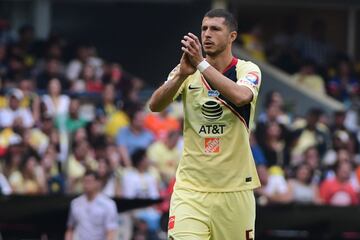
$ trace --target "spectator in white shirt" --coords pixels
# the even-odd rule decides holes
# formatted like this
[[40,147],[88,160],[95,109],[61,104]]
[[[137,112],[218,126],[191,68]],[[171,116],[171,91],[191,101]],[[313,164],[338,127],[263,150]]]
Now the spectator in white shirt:
[[12,89],[9,94],[8,96],[9,106],[6,108],[0,110],[0,128],[12,127],[16,123],[17,125],[21,125],[22,127],[29,128],[33,126],[34,122],[34,120],[31,112],[28,108],[24,108],[20,106],[20,103],[24,96],[21,90],[19,89]]
[[50,116],[54,117],[60,115],[65,115],[68,113],[70,102],[70,98],[66,95],[61,94],[61,84],[59,80],[55,78],[54,78],[50,80],[48,87],[48,94],[44,95],[42,99],[43,102],[46,107],[47,115]]
[[83,182],[84,194],[72,200],[68,219],[67,228],[65,235],[65,240],[71,240],[75,239],[80,240],[115,240],[116,231],[118,227],[117,218],[117,209],[114,201],[100,192],[100,182],[99,175],[95,172],[89,171],[84,174]]
[[149,161],[146,155],[146,149],[136,149],[131,158],[132,160],[133,168],[125,170],[123,177],[122,186],[122,191],[123,197],[132,199],[133,198],[148,198],[155,199],[159,197],[159,193],[157,181],[155,177],[148,171]]

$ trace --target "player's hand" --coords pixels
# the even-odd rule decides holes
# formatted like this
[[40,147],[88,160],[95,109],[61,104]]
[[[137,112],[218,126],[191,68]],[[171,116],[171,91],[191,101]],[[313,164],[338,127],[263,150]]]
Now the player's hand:
[[183,40],[180,42],[183,44],[182,51],[187,54],[191,63],[194,67],[197,67],[200,62],[203,61],[204,58],[202,54],[202,46],[197,36],[191,33],[188,33],[188,35],[185,35]]
[[193,66],[189,59],[189,56],[185,53],[183,53],[181,58],[179,67],[179,71],[178,73],[183,76],[187,76],[193,74],[197,70],[196,67]]

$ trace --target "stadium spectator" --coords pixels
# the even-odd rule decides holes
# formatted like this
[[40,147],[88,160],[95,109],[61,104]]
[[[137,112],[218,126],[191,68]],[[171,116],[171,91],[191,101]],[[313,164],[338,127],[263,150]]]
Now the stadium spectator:
[[121,193],[121,179],[119,179],[119,175],[116,174],[111,167],[110,164],[109,160],[105,158],[100,158],[102,159],[98,159],[98,170],[97,170],[101,184],[101,192],[107,196],[112,197],[120,197]]
[[120,128],[124,127],[124,126],[128,125],[129,120],[127,115],[123,109],[123,102],[119,100],[117,94],[116,96],[114,85],[109,83],[104,86],[104,90],[102,94],[102,98],[100,104],[97,105],[96,112],[97,118],[95,119],[100,121],[103,126],[104,134],[112,140],[118,132]]
[[12,46],[18,48],[18,52],[19,56],[23,57],[24,61],[24,63],[27,69],[30,69],[35,66],[37,54],[38,52],[37,45],[38,45],[35,39],[34,28],[30,25],[26,24],[22,26],[21,26],[18,31],[18,41]]
[[4,162],[1,162],[2,168],[3,169],[1,169],[5,176],[9,179],[9,176],[11,176],[13,172],[18,171],[21,161],[23,153],[23,145],[21,136],[15,133],[10,129],[6,129],[6,132],[4,133],[5,129],[2,133],[2,134],[7,135],[7,139],[2,139],[3,141],[7,141],[6,146],[4,158]]
[[115,88],[116,90],[121,92],[122,93],[125,91],[126,85],[128,88],[130,84],[131,86],[131,81],[132,77],[129,73],[125,71],[121,65],[117,63],[109,63],[104,65],[104,73],[102,77],[102,81],[106,84],[112,84]]
[[67,230],[65,234],[65,240],[72,240],[76,239],[81,240],[115,240],[116,232],[118,227],[117,218],[117,208],[115,202],[108,197],[100,193],[100,180],[97,172],[87,171],[82,182],[84,191],[84,194],[72,200],[69,213],[67,225]]
[[306,89],[315,93],[326,95],[324,79],[316,72],[315,65],[311,60],[305,60],[301,65],[299,71],[292,76],[293,80],[296,85],[300,86],[304,89]]
[[114,85],[110,83],[104,85],[104,90],[102,93],[102,100],[99,106],[97,106],[98,115],[99,114],[106,116],[108,118],[113,114],[115,114],[117,110],[117,104],[120,104],[117,98],[115,91]]
[[[146,149],[137,149],[131,157],[132,161],[133,168],[127,169],[124,172],[122,183],[122,196],[126,198],[134,199],[135,198],[152,199],[156,199],[160,197],[159,190],[159,184],[153,173],[150,172],[149,167],[149,160],[146,155]],[[156,230],[159,229],[160,212],[151,206],[147,208],[138,210],[134,212],[135,220],[135,226],[138,227],[141,222],[146,225],[143,230],[147,229],[141,233],[147,235],[155,235]],[[151,237],[150,239],[157,239]],[[135,232],[135,236],[138,234]]]
[[70,102],[70,98],[67,95],[61,94],[61,86],[60,81],[56,78],[54,78],[49,81],[48,88],[48,94],[43,95],[42,100],[46,108],[46,115],[49,116],[54,117],[66,115],[68,114]]
[[29,74],[25,67],[24,61],[23,57],[17,55],[11,54],[8,60],[7,67],[7,71],[5,76],[4,77],[3,83],[4,87],[9,88],[14,88],[18,87],[20,80],[29,77]]
[[321,184],[320,189],[320,196],[326,204],[337,206],[345,206],[354,205],[358,203],[359,201],[355,191],[353,187],[350,183],[350,176],[353,170],[351,163],[347,162],[339,162],[335,168],[336,170],[336,177],[331,179],[326,180]]
[[252,27],[252,28],[249,33],[245,33],[240,35],[240,39],[243,44],[244,48],[249,52],[251,56],[258,60],[265,61],[266,61],[265,47],[262,37],[263,39],[263,30],[261,24],[257,24]]
[[339,151],[344,150],[348,155],[348,149],[350,142],[350,137],[348,133],[346,131],[338,130],[333,133],[332,145],[333,145],[325,154],[322,160],[322,164],[325,166],[331,166],[335,164],[337,160],[338,154]]
[[267,166],[269,167],[274,165],[283,166],[287,166],[289,163],[289,151],[284,136],[284,134],[281,127],[278,123],[274,122],[268,122],[265,127],[265,132],[263,133],[262,140],[260,143],[262,149],[265,157],[267,161]]
[[149,160],[146,154],[146,150],[137,148],[131,156],[132,164],[133,167],[125,170],[123,175],[122,184],[122,197],[133,199],[134,198],[145,198],[157,199],[159,196],[159,188],[157,180],[149,171]]
[[304,154],[303,155],[303,161],[297,164],[296,164],[292,166],[297,166],[303,163],[304,164],[306,164],[310,169],[312,173],[312,177],[311,182],[316,184],[319,185],[322,175],[321,163],[319,153],[316,147],[312,146],[305,150]]
[[0,172],[0,196],[4,195],[8,195],[12,193],[12,189],[8,181],[7,182],[7,178],[3,175],[4,174]]
[[72,87],[72,91],[77,92],[101,93],[103,89],[103,84],[100,78],[99,80],[96,76],[95,68],[91,65],[89,64],[85,64],[87,65],[84,65],[79,77],[74,83]]
[[265,165],[256,166],[262,186],[254,190],[255,194],[257,197],[257,202],[262,205],[271,204],[281,203],[282,204],[291,202],[291,194],[289,190],[288,184],[285,179],[283,170],[278,166],[274,166],[268,169]]
[[9,106],[6,108],[0,109],[0,128],[11,127],[15,125],[28,128],[33,126],[34,122],[34,120],[31,112],[28,108],[24,108],[20,106],[21,101],[23,100],[24,96],[23,92],[19,89],[12,89],[8,96]]
[[70,61],[66,70],[66,74],[67,80],[68,78],[70,82],[73,83],[79,78],[84,65],[88,63],[90,57],[90,53],[88,47],[84,45],[80,46],[79,46],[76,51],[76,58]]
[[306,149],[312,146],[316,146],[319,153],[321,157],[325,154],[325,152],[329,146],[329,135],[327,126],[324,125],[318,122],[320,118],[323,113],[324,112],[320,109],[313,108],[308,111],[305,121],[301,120],[294,122],[293,127],[294,128],[293,137],[295,141],[294,147],[292,149],[292,157],[297,157],[301,156]]
[[258,123],[265,123],[269,121],[275,121],[284,126],[288,126],[290,123],[290,119],[288,115],[284,112],[284,104],[282,95],[277,91],[272,90],[267,93],[265,99],[265,112],[260,113],[259,117],[258,118]]
[[141,148],[145,149],[153,142],[154,138],[151,132],[150,132],[144,128],[144,122],[145,112],[139,107],[135,107],[129,111],[130,125],[120,129],[116,137],[116,142],[119,148],[120,155],[123,162],[125,166],[131,166],[130,156],[134,153],[136,149]]
[[63,175],[60,170],[60,165],[58,159],[58,153],[56,149],[56,146],[50,144],[47,148],[40,161],[41,166],[44,172],[44,176],[46,181],[47,187],[47,193],[53,193],[51,194],[57,193],[57,194],[61,193],[64,194],[65,192],[65,179]]
[[88,142],[84,140],[80,142],[74,142],[73,147],[73,154],[70,155],[67,161],[66,170],[67,172],[69,192],[72,193],[81,193],[83,191],[81,181],[87,169],[88,170],[95,170],[98,166],[98,164],[91,154],[91,150]]
[[19,167],[19,171],[14,171],[9,177],[9,181],[14,193],[21,194],[42,194],[46,192],[46,185],[43,170],[40,166],[38,162],[39,161],[38,156],[31,154],[27,154],[23,156],[23,157]]
[[307,204],[318,204],[322,202],[319,196],[319,191],[317,185],[312,181],[313,177],[313,172],[310,166],[306,164],[300,164],[296,169],[294,178],[289,180],[288,183],[292,201],[296,203]]
[[19,83],[19,88],[22,92],[23,94],[23,98],[21,101],[20,106],[26,108],[28,108],[32,113],[33,118],[36,125],[39,121],[40,115],[40,108],[41,100],[37,93],[34,85],[32,80],[28,79],[22,79]]
[[262,165],[267,165],[267,161],[264,154],[262,149],[258,143],[257,142],[254,132],[251,132],[250,137],[250,143],[251,149],[254,159],[255,163],[257,166]]
[[48,89],[49,85],[49,83],[53,78],[58,79],[59,83],[61,84],[61,88],[66,89],[68,89],[69,85],[69,84],[62,71],[62,69],[61,64],[59,60],[55,58],[51,58],[46,60],[45,65],[45,69],[40,72],[36,78],[36,83],[37,89],[44,91]]
[[174,178],[178,164],[181,158],[182,153],[177,147],[178,140],[180,135],[179,131],[171,131],[167,133],[167,136],[162,140],[158,140],[152,144],[148,147],[147,154],[149,158],[159,172],[163,183],[167,186],[169,184],[170,180]]
[[152,132],[157,140],[160,140],[165,138],[170,131],[176,131],[180,130],[180,122],[175,118],[169,114],[170,109],[168,108],[159,113],[153,113],[151,112],[147,114],[144,120],[145,128]]
[[343,60],[338,63],[336,75],[329,80],[327,84],[327,88],[329,95],[342,102],[349,106],[352,99],[360,94],[360,80],[356,76],[350,61],[346,60]]
[[55,124],[57,128],[61,131],[64,131],[70,133],[74,133],[76,130],[85,126],[87,122],[86,120],[79,116],[80,103],[79,99],[73,98],[72,98],[70,102],[68,115],[63,116],[57,116],[55,120]]

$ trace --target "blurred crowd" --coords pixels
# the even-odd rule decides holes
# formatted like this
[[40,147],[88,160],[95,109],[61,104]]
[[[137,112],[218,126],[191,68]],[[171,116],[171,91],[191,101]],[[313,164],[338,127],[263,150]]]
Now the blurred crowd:
[[340,206],[346,206],[359,204],[360,196],[360,154],[359,150],[360,132],[359,118],[356,112],[348,111],[337,111],[330,115],[319,109],[310,109],[305,117],[293,116],[285,111],[283,97],[277,91],[267,92],[265,111],[259,115],[255,130],[252,134],[250,141],[262,187],[256,190],[259,204],[280,203],[326,204]]
[[293,82],[299,86],[310,89],[318,94],[326,94],[343,103],[348,107],[354,107],[359,108],[360,84],[360,63],[355,61],[345,53],[335,47],[331,41],[326,23],[320,19],[314,19],[306,31],[300,31],[297,27],[297,22],[295,17],[289,17],[283,21],[283,26],[279,26],[279,30],[269,36],[265,36],[263,27],[261,23],[255,24],[250,30],[239,35],[239,41],[244,48],[255,58],[261,61],[266,61],[290,74]]
[[[162,223],[166,226],[167,222],[163,219],[167,212],[176,170],[182,151],[182,114],[181,103],[175,102],[166,110],[158,114],[149,112],[140,95],[145,82],[125,71],[119,63],[106,61],[98,55],[94,46],[87,44],[81,44],[74,48],[60,36],[52,35],[44,42],[35,41],[33,27],[26,25],[19,29],[17,38],[10,38],[4,26],[0,32],[0,194],[79,194],[83,192],[82,180],[87,170],[96,171],[101,181],[102,193],[111,197],[165,199],[162,204],[120,217],[123,239],[129,239],[131,234],[136,239],[157,239],[156,232]],[[256,190],[258,204],[285,203],[328,204],[342,206],[358,204],[360,199],[360,155],[359,151],[360,127],[358,113],[352,110],[327,115],[320,109],[310,109],[306,116],[294,116],[285,110],[283,96],[276,91],[267,93],[265,111],[260,113],[250,140],[262,187]],[[333,78],[324,84],[324,90],[339,100],[354,102],[353,97],[359,95],[359,83],[348,59],[339,63],[338,71],[334,71]]]

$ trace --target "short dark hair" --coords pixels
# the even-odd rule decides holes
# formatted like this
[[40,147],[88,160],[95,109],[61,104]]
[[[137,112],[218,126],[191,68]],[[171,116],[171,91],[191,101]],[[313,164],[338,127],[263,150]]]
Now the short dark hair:
[[212,9],[206,13],[204,17],[213,18],[217,17],[226,19],[225,20],[225,23],[229,28],[230,31],[237,31],[238,29],[238,24],[234,16],[228,11],[224,9]]
[[100,176],[99,176],[98,172],[88,169],[87,169],[84,175],[84,177],[88,176],[92,176],[96,179],[94,180],[100,180]]
[[131,156],[132,163],[133,167],[137,168],[143,160],[145,158],[146,154],[146,149],[141,148],[137,148],[139,149],[136,149],[134,153]]

